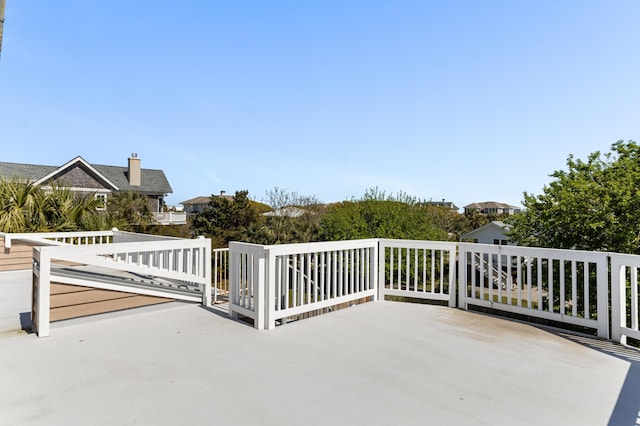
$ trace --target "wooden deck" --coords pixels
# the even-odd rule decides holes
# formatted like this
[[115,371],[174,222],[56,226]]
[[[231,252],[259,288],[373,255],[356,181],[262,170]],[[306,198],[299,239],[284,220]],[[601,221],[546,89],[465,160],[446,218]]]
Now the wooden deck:
[[56,283],[52,283],[50,300],[51,306],[50,314],[51,321],[58,321],[67,319],[116,311],[138,307],[170,302],[172,299],[141,295],[131,293],[99,289],[89,287]]

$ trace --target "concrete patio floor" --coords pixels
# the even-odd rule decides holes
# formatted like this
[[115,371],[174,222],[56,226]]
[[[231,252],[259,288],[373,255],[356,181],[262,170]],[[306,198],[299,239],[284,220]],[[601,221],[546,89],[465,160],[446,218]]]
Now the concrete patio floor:
[[0,425],[124,425],[129,424],[160,425],[214,424],[219,425],[386,425],[421,424],[446,425],[640,425],[640,352],[604,341],[551,332],[529,325],[445,307],[378,301],[289,324],[270,331],[259,331],[196,305],[178,303],[53,324],[50,337],[39,339],[33,333],[0,333]]

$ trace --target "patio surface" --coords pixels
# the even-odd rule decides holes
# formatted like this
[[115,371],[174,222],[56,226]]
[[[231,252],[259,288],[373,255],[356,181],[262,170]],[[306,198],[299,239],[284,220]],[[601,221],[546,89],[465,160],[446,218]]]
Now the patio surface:
[[452,425],[640,425],[640,351],[604,341],[552,332],[529,325],[446,307],[378,301],[282,326],[270,331],[260,331],[194,304],[177,303],[52,324],[51,337],[41,338],[21,332],[0,333],[0,425],[124,425],[129,424],[160,425],[214,424],[219,425],[392,425],[417,424]]

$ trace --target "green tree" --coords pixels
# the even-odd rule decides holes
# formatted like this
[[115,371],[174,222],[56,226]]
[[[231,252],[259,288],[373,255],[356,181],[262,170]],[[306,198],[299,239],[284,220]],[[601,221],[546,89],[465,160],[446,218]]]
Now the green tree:
[[53,184],[45,190],[35,186],[32,183],[0,179],[0,232],[46,232],[91,230],[108,229],[109,221],[106,214],[96,210],[100,203],[88,194],[80,194],[72,192],[70,188]]
[[154,217],[148,199],[145,195],[130,191],[116,193],[108,199],[107,209],[111,222],[119,228],[123,230],[137,232],[145,232],[149,226],[154,223]]
[[266,218],[262,226],[255,235],[256,241],[263,244],[271,244],[294,243],[317,241],[319,237],[320,222],[325,206],[313,195],[302,195],[294,191],[289,191],[276,187],[274,189],[267,191],[265,203],[273,210]]
[[41,190],[29,182],[20,182],[16,180],[12,180],[0,179],[0,232],[34,232],[37,228],[37,224],[44,221],[41,203],[42,198],[42,194]]
[[106,214],[97,210],[101,203],[91,194],[81,194],[73,192],[69,187],[61,186],[53,184],[50,189],[46,191],[42,202],[43,208],[44,223],[42,223],[39,230],[44,231],[62,231],[98,230],[103,228],[96,229],[95,226],[100,223],[107,222],[105,218]]
[[[439,228],[447,232],[448,239],[454,241],[459,241],[462,235],[480,226],[476,226],[473,222],[469,220],[468,216],[460,214],[456,211],[446,207],[429,205],[425,205],[424,208],[425,213],[433,224]],[[483,216],[479,212],[478,215]]]
[[616,141],[608,153],[602,154],[598,151],[590,154],[585,161],[569,156],[566,170],[555,171],[551,176],[554,180],[543,188],[543,193],[537,196],[524,192],[524,212],[509,218],[510,231],[508,236],[522,245],[558,248],[568,248],[640,254],[640,146],[634,141]]
[[367,191],[361,199],[332,204],[328,206],[320,224],[320,237],[324,240],[344,240],[366,238],[388,238],[434,240],[447,240],[447,231],[434,224],[433,217],[428,214],[428,208],[418,203],[416,199],[404,193],[386,195],[383,191],[374,188]]
[[256,203],[248,198],[248,191],[244,190],[236,192],[232,200],[222,197],[212,195],[208,206],[194,216],[191,222],[192,231],[196,235],[203,235],[212,238],[213,247],[222,247],[227,246],[229,241],[238,241],[253,242],[250,237],[251,231],[256,229],[262,218]]

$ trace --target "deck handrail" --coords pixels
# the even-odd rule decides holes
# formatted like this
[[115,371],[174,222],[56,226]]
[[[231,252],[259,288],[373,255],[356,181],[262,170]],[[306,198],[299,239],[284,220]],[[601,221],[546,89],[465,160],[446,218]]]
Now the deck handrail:
[[[253,319],[257,328],[273,328],[276,320],[326,307],[336,303],[353,300],[356,296],[349,294],[346,299],[333,298],[332,288],[351,283],[351,279],[369,268],[361,259],[372,259],[359,250],[370,248],[379,254],[371,261],[377,278],[361,295],[377,300],[393,297],[418,298],[445,301],[451,307],[466,309],[475,307],[523,315],[596,330],[598,336],[624,342],[627,336],[639,339],[640,256],[587,251],[453,242],[370,239],[346,241],[265,246],[242,243],[230,243],[229,275],[230,289],[229,311],[231,316],[246,315]],[[329,252],[343,252],[342,257],[331,257],[330,264],[342,272],[335,274],[326,260]],[[608,288],[612,289],[613,299],[609,298]],[[349,269],[345,274],[341,267]]]
[[[470,243],[458,243],[460,291],[459,296],[459,306],[465,309],[470,305],[514,313],[568,324],[596,329],[599,337],[609,337],[608,290],[608,253],[576,250],[538,248]],[[482,260],[476,269],[475,261],[478,257]]]
[[[122,271],[169,280],[177,280],[198,288],[202,304],[208,307],[211,303],[211,240],[200,237],[196,239],[169,240],[100,244],[77,246],[69,245],[33,247],[33,294],[34,308],[32,318],[38,336],[47,336],[49,332],[49,307],[51,277],[56,274],[51,265],[54,260],[91,267],[104,268],[115,271]],[[132,291],[132,288],[125,283],[110,285],[108,289]],[[154,290],[136,290],[144,294],[161,296],[163,290],[159,287]],[[166,296],[173,297],[173,293]]]
[[17,240],[46,245],[77,244],[93,244],[111,242],[117,229],[106,231],[89,231],[67,232],[49,232],[27,233],[0,233],[0,237],[4,239],[4,248],[9,250],[12,246],[12,241]]
[[[214,283],[216,290],[213,296],[216,302],[218,291],[229,293],[229,312],[231,316],[244,315],[253,319],[257,328],[274,328],[276,321],[286,322],[287,318],[361,299],[376,300],[398,297],[438,300],[462,309],[480,308],[522,315],[595,330],[599,336],[624,343],[628,337],[640,340],[640,259],[638,255],[544,248],[433,241],[367,239],[358,240],[265,246],[254,244],[231,242],[229,249],[208,250],[208,257],[199,259],[201,267],[209,267],[208,278],[194,277],[187,279],[203,285]],[[160,252],[182,245],[185,250],[199,242],[156,236],[135,239],[149,240],[123,243],[104,243],[102,238],[115,239],[113,231],[75,233],[1,234],[10,247],[12,239],[39,242],[46,246],[34,250],[38,275],[42,273],[42,256],[98,266],[116,265],[125,270],[161,273],[170,278],[187,277],[186,271],[163,270]]]

